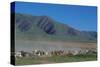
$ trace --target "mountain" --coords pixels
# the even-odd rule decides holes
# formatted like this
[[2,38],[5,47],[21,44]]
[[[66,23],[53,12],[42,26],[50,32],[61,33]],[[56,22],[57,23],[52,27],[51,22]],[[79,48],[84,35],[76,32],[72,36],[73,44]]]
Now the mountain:
[[91,31],[81,31],[73,28],[66,24],[61,23],[48,16],[34,16],[26,14],[15,13],[15,25],[16,39],[21,39],[25,40],[23,39],[34,40],[54,40],[52,41],[56,40],[60,41],[58,40],[65,41],[96,41],[97,39],[97,32]]

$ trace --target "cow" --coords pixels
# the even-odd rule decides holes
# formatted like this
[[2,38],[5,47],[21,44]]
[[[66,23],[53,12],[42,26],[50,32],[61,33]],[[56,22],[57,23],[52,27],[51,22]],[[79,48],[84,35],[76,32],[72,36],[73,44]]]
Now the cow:
[[41,50],[33,50],[32,53],[33,51],[33,55],[37,56],[41,56],[45,55],[45,52]]
[[15,57],[21,58],[24,57],[31,57],[33,55],[31,53],[23,51],[19,51],[15,53]]
[[17,58],[19,58],[23,57],[20,51],[16,52],[15,53],[15,58],[19,57]]
[[62,50],[54,50],[56,51],[51,51],[51,55],[56,55],[60,56],[64,54],[64,51]]

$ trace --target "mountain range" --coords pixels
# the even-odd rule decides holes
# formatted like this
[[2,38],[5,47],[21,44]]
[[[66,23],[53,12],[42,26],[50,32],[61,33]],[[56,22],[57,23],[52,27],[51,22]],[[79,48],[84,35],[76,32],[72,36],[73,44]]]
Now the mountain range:
[[23,40],[21,39],[26,40],[47,40],[56,41],[54,40],[61,41],[89,41],[96,42],[97,38],[97,32],[95,31],[84,31],[78,30],[66,24],[61,23],[56,20],[55,20],[52,18],[48,16],[36,16],[25,14],[15,13],[15,35],[17,40]]

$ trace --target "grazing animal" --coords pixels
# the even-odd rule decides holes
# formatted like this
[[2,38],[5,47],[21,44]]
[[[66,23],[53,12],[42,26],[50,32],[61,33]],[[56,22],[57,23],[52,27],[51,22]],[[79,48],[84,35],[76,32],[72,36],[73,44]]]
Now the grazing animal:
[[59,56],[64,54],[64,51],[60,50],[56,51],[51,51],[51,55],[59,55]]
[[28,57],[32,56],[32,54],[28,52],[22,51],[20,51],[16,53],[15,56],[18,57]]
[[37,56],[41,56],[45,55],[45,52],[40,50],[34,50],[33,53],[33,55]]
[[73,55],[78,55],[79,54],[79,50],[75,50],[73,51],[72,52]]
[[17,58],[19,58],[23,57],[20,51],[15,53],[15,58],[19,57]]

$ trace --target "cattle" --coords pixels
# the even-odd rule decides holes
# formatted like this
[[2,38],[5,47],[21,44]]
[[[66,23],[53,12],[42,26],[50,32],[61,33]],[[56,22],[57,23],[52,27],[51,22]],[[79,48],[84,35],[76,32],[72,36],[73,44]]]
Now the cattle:
[[15,52],[15,58],[19,57],[17,58],[19,58],[23,57],[20,51],[19,52]]
[[92,55],[90,54],[95,55],[97,54],[97,51],[93,49],[83,49],[77,50],[73,50],[69,49],[71,50],[65,50],[67,51],[61,50],[55,50],[47,52],[48,51],[38,50],[33,50],[32,53],[27,52],[23,51],[19,51],[15,53],[15,57],[21,58],[22,57],[32,57],[36,56],[40,57],[44,57],[57,56],[69,56],[82,55]]
[[96,55],[97,54],[97,50],[93,49],[89,49],[87,53],[88,54]]
[[41,50],[33,50],[32,52],[34,56],[41,56],[45,55],[45,52]]
[[74,50],[70,53],[72,53],[72,55],[79,55],[80,50],[79,52],[79,50]]
[[60,56],[64,54],[64,51],[63,50],[59,50],[57,51],[56,49],[55,51],[51,51],[51,55],[59,55]]
[[19,51],[15,53],[15,57],[21,58],[22,57],[28,57],[32,56],[32,54],[28,52],[23,51]]

